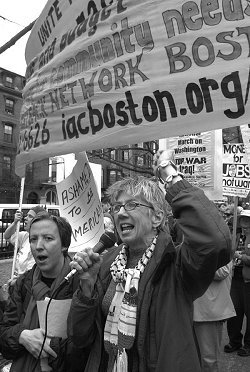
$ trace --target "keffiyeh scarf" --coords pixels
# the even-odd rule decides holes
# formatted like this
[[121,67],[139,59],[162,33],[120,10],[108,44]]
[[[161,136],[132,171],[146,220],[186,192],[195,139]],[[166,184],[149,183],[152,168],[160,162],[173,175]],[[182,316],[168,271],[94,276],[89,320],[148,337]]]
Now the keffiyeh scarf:
[[[113,364],[112,371],[115,372],[126,372],[128,369],[128,364],[126,350],[131,349],[134,343],[136,327],[136,320],[138,296],[138,288],[140,277],[153,254],[158,236],[156,235],[151,244],[144,253],[135,268],[126,269],[127,259],[127,250],[125,244],[122,248],[119,254],[112,264],[110,269],[112,277],[116,284],[116,291],[113,299],[111,303],[105,325],[104,334],[104,343],[105,349],[109,355],[109,366]],[[122,286],[124,282],[126,286]],[[114,357],[112,360],[112,354]]]

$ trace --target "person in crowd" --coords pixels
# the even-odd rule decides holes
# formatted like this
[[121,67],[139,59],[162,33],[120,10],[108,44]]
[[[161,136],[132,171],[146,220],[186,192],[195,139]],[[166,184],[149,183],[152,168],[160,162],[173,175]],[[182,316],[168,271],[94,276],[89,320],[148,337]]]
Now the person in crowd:
[[194,301],[194,329],[198,342],[201,355],[202,368],[202,372],[221,372],[221,349],[223,330],[223,325],[225,320],[235,316],[236,314],[230,295],[230,290],[232,274],[232,260],[228,264],[218,269],[215,274],[214,278],[205,293]]
[[1,352],[4,358],[12,360],[11,372],[36,372],[41,371],[40,366],[41,359],[48,358],[49,371],[64,372],[81,372],[84,364],[84,356],[81,350],[75,350],[69,338],[62,339],[48,334],[43,349],[42,346],[45,336],[44,330],[39,325],[39,321],[36,301],[44,300],[47,296],[58,300],[71,299],[79,283],[77,275],[72,277],[67,281],[62,282],[65,277],[70,271],[70,263],[71,259],[68,255],[68,247],[70,246],[72,229],[68,221],[62,217],[55,216],[43,213],[38,215],[30,223],[29,239],[31,250],[35,260],[35,265],[29,270],[19,276],[15,283],[3,316],[3,320],[0,323],[0,346]]
[[[234,268],[231,289],[231,296],[236,312],[236,317],[232,318],[227,321],[227,330],[229,339],[229,343],[224,346],[224,351],[228,353],[236,351],[239,356],[250,356],[250,252],[248,246],[250,243],[250,210],[243,210],[239,216],[239,223],[242,229],[243,236],[244,234],[243,244],[239,246],[234,255]],[[243,337],[243,325],[244,315],[246,318],[246,327]]]
[[110,213],[106,212],[104,214],[104,231],[107,232],[114,242],[119,242],[119,237],[116,230],[114,225],[114,221],[112,215]]
[[114,226],[114,222],[112,217],[110,213],[106,212],[104,214],[104,230],[107,231],[114,233],[115,228]]
[[[77,347],[91,347],[86,367],[83,372],[126,371],[160,371],[177,372],[201,372],[201,366],[193,329],[193,301],[204,293],[211,282],[217,269],[230,262],[231,238],[229,230],[214,204],[207,199],[202,190],[192,186],[177,171],[171,159],[174,154],[168,152],[169,158],[162,160],[161,155],[155,159],[157,175],[164,184],[166,191],[166,196],[155,180],[140,176],[123,179],[114,183],[108,190],[114,221],[122,243],[119,247],[112,248],[103,257],[89,247],[74,256],[71,266],[79,272],[80,284],[73,297],[69,318],[69,328],[70,336]],[[181,248],[177,251],[166,228],[167,202],[172,206],[173,214],[178,221],[184,236]]]
[[103,197],[101,201],[102,203],[103,214],[104,213],[109,213],[110,211],[110,204],[107,197]]
[[[10,280],[8,284],[14,283],[17,277],[26,271],[32,268],[35,262],[35,261],[30,248],[29,238],[29,234],[30,224],[33,218],[39,213],[47,213],[45,209],[38,205],[29,210],[24,220],[24,227],[25,231],[18,231],[18,244],[17,249],[18,249],[17,253],[14,273],[14,277]],[[14,221],[5,231],[4,235],[5,239],[15,246],[16,236],[16,230],[18,222],[22,221],[23,215],[21,211],[17,210],[15,214]]]

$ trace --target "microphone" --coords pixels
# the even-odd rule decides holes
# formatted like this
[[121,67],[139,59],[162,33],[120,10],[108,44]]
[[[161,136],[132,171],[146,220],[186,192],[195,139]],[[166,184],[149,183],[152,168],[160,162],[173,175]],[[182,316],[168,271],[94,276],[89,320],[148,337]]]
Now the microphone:
[[[98,243],[92,248],[95,253],[97,253],[101,254],[104,250],[113,247],[116,242],[116,238],[114,233],[112,232],[106,231],[108,232],[103,233],[100,238]],[[68,282],[69,280],[77,271],[76,269],[72,269],[64,278],[62,283]]]

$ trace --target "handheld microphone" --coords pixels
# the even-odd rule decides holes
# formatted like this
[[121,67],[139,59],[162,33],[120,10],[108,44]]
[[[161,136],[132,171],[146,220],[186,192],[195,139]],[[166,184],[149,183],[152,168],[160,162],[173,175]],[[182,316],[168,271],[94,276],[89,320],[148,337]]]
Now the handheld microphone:
[[[106,231],[108,232],[103,233],[100,238],[98,243],[93,247],[93,251],[100,254],[106,249],[110,248],[115,245],[116,239],[115,234],[112,232]],[[77,271],[76,269],[73,269],[64,277],[63,282],[68,282],[69,280]]]

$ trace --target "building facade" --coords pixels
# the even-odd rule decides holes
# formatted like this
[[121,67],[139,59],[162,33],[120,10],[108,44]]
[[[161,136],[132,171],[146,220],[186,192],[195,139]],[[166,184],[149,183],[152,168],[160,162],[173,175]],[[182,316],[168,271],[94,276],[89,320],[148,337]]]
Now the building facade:
[[[22,93],[25,83],[25,78],[22,76],[0,67],[0,203],[19,203],[20,187],[20,178],[15,175],[15,161],[19,132],[20,115],[22,103]],[[26,168],[25,185],[23,197],[23,203],[44,204],[57,204],[57,200],[55,188],[56,182],[53,182],[53,176],[51,175],[50,162],[49,158],[44,160],[30,164]]]
[[4,69],[0,68],[0,203],[13,203],[19,201],[20,179],[15,174],[14,169],[14,165],[18,140],[19,124],[19,118],[22,102],[22,90],[26,80],[21,76]]

